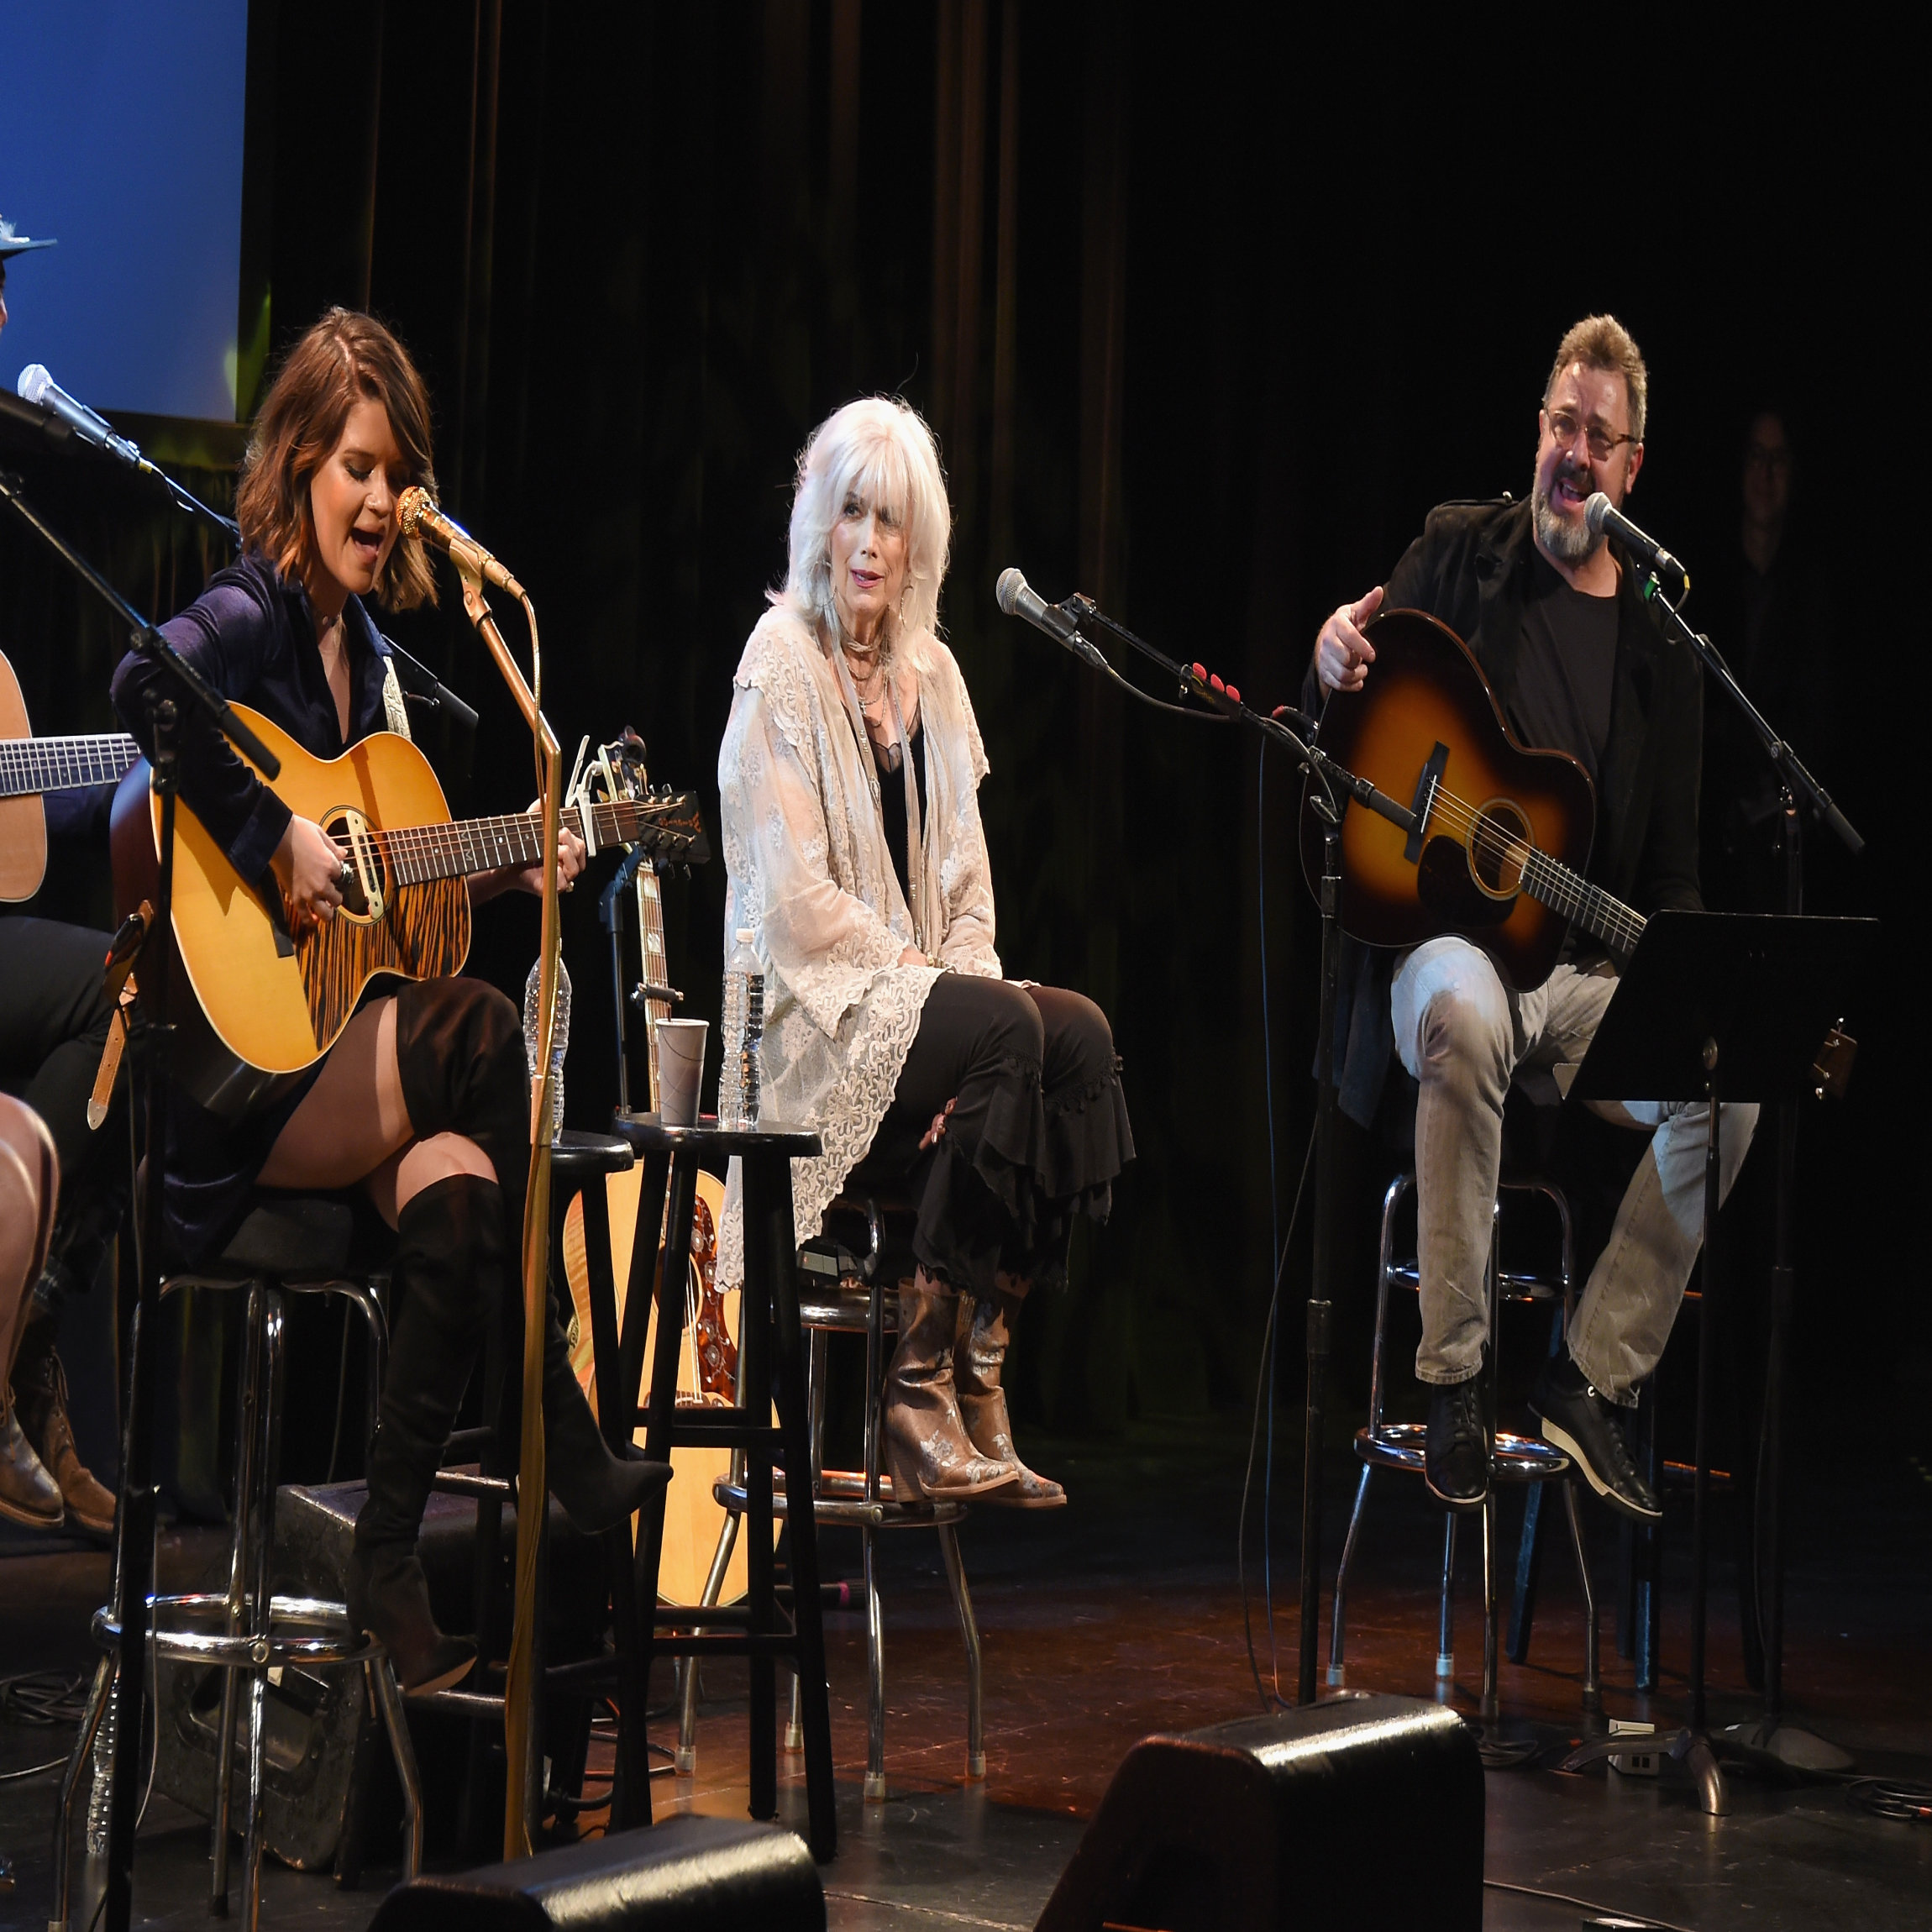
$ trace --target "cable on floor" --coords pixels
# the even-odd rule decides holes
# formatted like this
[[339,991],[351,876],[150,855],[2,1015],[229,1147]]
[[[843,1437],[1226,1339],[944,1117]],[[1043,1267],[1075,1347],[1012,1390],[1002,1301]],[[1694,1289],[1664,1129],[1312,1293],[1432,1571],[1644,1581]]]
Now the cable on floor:
[[1692,1932],[1690,1929],[1672,1922],[1638,1914],[1622,1912],[1578,1897],[1548,1889],[1485,1877],[1483,1882],[1486,1889],[1559,1903],[1597,1915],[1593,1923],[1608,1927],[1630,1928],[1635,1932]]

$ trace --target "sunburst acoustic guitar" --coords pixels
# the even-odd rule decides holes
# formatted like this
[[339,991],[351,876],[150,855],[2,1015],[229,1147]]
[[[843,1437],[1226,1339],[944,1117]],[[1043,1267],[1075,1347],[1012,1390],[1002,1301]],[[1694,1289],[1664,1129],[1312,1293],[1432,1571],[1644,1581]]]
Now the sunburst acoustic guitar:
[[0,654],[0,901],[15,902],[37,894],[45,877],[48,848],[42,795],[119,780],[140,755],[134,740],[123,733],[40,738],[32,736],[21,689],[9,661]]
[[[1488,953],[1507,982],[1520,992],[1541,985],[1555,966],[1569,926],[1581,927],[1620,959],[1633,952],[1646,920],[1584,877],[1594,831],[1594,792],[1583,765],[1565,753],[1524,748],[1512,733],[1473,655],[1450,628],[1425,613],[1401,609],[1380,614],[1366,630],[1377,655],[1362,690],[1329,694],[1315,746],[1365,785],[1342,813],[1341,927],[1368,945],[1407,948],[1442,934],[1458,933]],[[1304,784],[1300,842],[1305,874],[1319,899],[1324,824],[1310,801],[1320,794],[1312,780]]]
[[[239,704],[234,710],[281,761],[274,789],[295,812],[318,822],[345,846],[353,877],[333,919],[293,931],[274,874],[244,880],[192,810],[177,801],[172,925],[188,995],[173,1000],[175,1076],[200,1104],[229,1116],[247,1110],[327,1053],[352,1016],[365,986],[380,974],[419,979],[459,972],[470,942],[467,874],[541,858],[540,822],[523,812],[453,822],[432,767],[409,739],[387,732],[370,734],[333,761],[315,758],[268,719]],[[160,810],[144,760],[123,779],[110,822],[116,895],[121,914],[156,895]],[[675,859],[701,857],[704,839],[696,799],[688,792],[673,798],[616,800],[593,806],[589,830],[596,846],[635,843]],[[584,833],[583,813],[572,808],[563,822]]]

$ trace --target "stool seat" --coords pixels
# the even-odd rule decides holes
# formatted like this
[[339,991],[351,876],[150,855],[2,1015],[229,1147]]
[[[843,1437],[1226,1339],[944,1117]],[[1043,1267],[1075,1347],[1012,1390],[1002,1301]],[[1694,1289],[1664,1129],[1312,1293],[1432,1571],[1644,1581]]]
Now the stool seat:
[[764,1122],[753,1129],[732,1130],[719,1128],[715,1116],[705,1116],[690,1126],[665,1125],[657,1114],[613,1114],[613,1128],[638,1153],[674,1153],[685,1150],[696,1154],[743,1155],[750,1152],[783,1152],[795,1158],[811,1158],[823,1152],[819,1131],[805,1125],[777,1121]]
[[268,1276],[283,1282],[319,1279],[342,1273],[349,1264],[358,1234],[358,1215],[349,1200],[339,1196],[258,1191],[254,1205],[215,1262],[194,1271],[197,1277],[223,1276],[238,1281]]
[[554,1187],[580,1188],[585,1179],[593,1173],[608,1174],[628,1171],[635,1165],[636,1156],[628,1141],[617,1136],[565,1128],[551,1147],[551,1163]]

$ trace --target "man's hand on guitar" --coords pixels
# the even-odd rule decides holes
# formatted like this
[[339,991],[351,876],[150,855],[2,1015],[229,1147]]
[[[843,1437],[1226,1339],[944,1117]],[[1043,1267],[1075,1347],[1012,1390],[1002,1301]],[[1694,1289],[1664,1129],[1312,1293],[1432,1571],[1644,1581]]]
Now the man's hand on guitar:
[[1374,661],[1375,651],[1361,630],[1378,609],[1383,598],[1383,587],[1378,585],[1357,601],[1339,606],[1325,622],[1316,639],[1315,657],[1319,683],[1326,690],[1358,690],[1367,678],[1367,667]]
[[339,878],[347,856],[343,848],[316,822],[296,816],[292,817],[270,862],[287,905],[291,927],[326,923],[343,902]]

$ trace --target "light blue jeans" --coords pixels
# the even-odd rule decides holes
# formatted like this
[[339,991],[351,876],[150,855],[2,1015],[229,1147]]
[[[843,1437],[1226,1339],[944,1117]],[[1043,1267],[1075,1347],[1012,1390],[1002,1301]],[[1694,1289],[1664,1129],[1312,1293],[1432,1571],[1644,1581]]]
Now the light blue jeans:
[[[1488,1325],[1486,1275],[1499,1173],[1504,1095],[1520,1069],[1580,1062],[1618,986],[1614,974],[1559,965],[1544,986],[1523,995],[1509,990],[1484,953],[1459,937],[1445,937],[1421,945],[1399,962],[1391,991],[1395,1050],[1420,1088],[1415,1137],[1421,1335],[1415,1373],[1427,1384],[1455,1384],[1478,1373]],[[1568,1331],[1570,1355],[1601,1394],[1627,1404],[1662,1355],[1702,1242],[1707,1107],[1704,1102],[1590,1104],[1605,1117],[1651,1133],[1651,1144],[1627,1189]],[[1748,1147],[1759,1111],[1754,1104],[1725,1103],[1720,1110],[1719,1189],[1726,1196]]]

